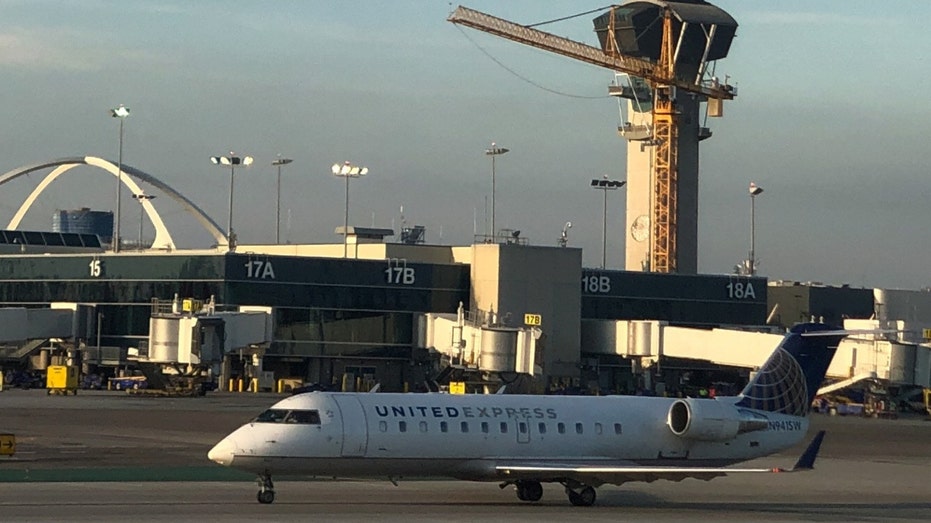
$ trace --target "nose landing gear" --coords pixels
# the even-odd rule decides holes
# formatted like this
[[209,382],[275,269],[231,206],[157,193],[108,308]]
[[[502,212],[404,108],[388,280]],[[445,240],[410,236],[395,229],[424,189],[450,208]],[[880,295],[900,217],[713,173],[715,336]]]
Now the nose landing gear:
[[541,500],[543,493],[543,488],[540,482],[527,480],[515,481],[515,486],[518,499],[525,501],[535,502]]
[[590,486],[580,485],[574,489],[567,485],[565,489],[567,495],[570,502],[573,506],[591,506],[595,503],[596,497],[596,492],[594,488]]
[[259,490],[257,494],[257,501],[262,504],[270,504],[274,502],[275,496],[274,486],[270,474],[266,473],[258,477],[257,482],[259,486]]

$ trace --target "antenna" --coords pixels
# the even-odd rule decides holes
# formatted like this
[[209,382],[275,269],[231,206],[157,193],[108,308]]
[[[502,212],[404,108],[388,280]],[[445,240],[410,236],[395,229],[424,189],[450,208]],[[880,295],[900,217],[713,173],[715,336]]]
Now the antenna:
[[568,231],[572,225],[568,220],[562,229],[561,235],[558,241],[558,247],[566,247],[568,242]]

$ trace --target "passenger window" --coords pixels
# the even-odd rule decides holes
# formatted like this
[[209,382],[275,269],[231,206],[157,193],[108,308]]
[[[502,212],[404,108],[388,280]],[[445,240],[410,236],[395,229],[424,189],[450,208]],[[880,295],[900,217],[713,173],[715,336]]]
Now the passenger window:
[[446,421],[442,421],[441,423],[440,421],[440,428],[441,432],[445,433],[448,432],[448,425]]
[[379,422],[379,428],[380,432],[386,432],[387,430],[387,425],[386,421],[383,420]]
[[542,422],[540,423],[539,424],[538,429],[540,434],[545,434],[546,432],[546,424]]
[[467,433],[469,432],[469,428],[468,423],[469,422],[463,421],[460,426],[462,434],[463,433]]
[[420,421],[419,425],[420,429],[420,432],[425,433],[428,431],[428,425],[426,421]]
[[565,424],[561,422],[560,421],[557,425],[557,430],[559,434],[565,434]]
[[601,423],[595,423],[595,432],[597,435],[601,435],[603,431],[603,428]]
[[399,421],[398,428],[399,426],[399,431],[403,433],[406,432],[407,428],[407,424],[406,421]]
[[615,423],[614,426],[614,430],[616,435],[621,435],[622,433],[622,425],[619,423]]
[[519,430],[520,434],[526,434],[528,431],[528,427],[526,422],[519,422],[518,425]]
[[508,427],[507,422],[501,422],[500,425],[500,431],[502,434],[506,434],[508,431]]
[[576,433],[579,434],[583,434],[583,424],[581,423],[576,423]]
[[483,433],[488,433],[489,431],[489,426],[487,422],[482,422],[481,425],[481,429]]

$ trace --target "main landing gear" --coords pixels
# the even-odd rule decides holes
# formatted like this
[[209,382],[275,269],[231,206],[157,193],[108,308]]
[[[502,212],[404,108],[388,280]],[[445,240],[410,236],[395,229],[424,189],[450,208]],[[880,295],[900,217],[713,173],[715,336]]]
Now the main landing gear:
[[266,473],[260,475],[257,480],[259,486],[259,490],[257,494],[257,501],[262,504],[269,504],[273,503],[275,496],[274,486],[270,474]]
[[[565,488],[568,499],[573,506],[592,506],[596,500],[596,492],[593,487],[576,482],[577,481],[559,481]],[[535,502],[541,500],[543,493],[543,487],[539,481],[531,480],[519,480],[513,482],[518,499],[522,501]],[[509,484],[509,481],[500,485],[502,489]]]

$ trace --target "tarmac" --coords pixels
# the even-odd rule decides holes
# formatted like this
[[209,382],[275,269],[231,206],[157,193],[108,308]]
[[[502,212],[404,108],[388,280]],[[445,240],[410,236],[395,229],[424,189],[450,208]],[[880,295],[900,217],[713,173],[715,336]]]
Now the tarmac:
[[[47,396],[44,390],[0,392],[0,433],[16,434],[17,448],[14,457],[0,457],[0,521],[27,521],[297,521],[311,518],[332,521],[472,521],[479,519],[526,521],[791,521],[927,521],[931,512],[931,423],[920,416],[890,420],[813,414],[811,434],[822,428],[828,432],[813,472],[729,476],[708,482],[693,480],[601,487],[594,507],[571,507],[559,485],[546,485],[543,500],[532,504],[519,501],[511,488],[499,489],[496,484],[443,481],[402,481],[397,487],[387,481],[276,481],[277,500],[271,505],[259,505],[255,499],[253,477],[208,462],[206,452],[217,441],[283,396],[269,394],[212,393],[202,398],[139,397],[120,392],[79,391],[77,396]],[[790,467],[808,441],[789,451],[751,462],[749,466]]]

